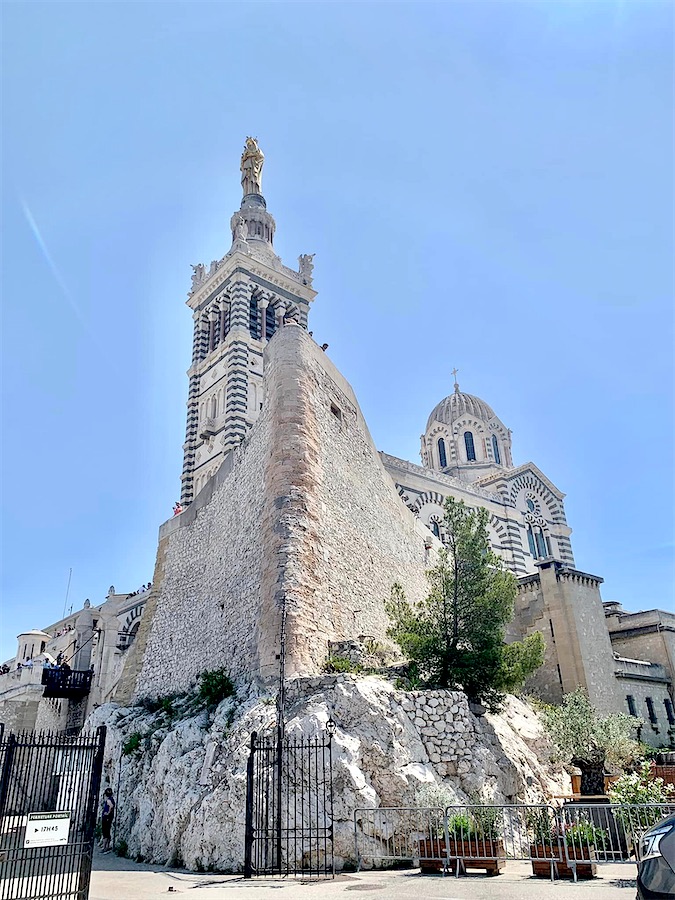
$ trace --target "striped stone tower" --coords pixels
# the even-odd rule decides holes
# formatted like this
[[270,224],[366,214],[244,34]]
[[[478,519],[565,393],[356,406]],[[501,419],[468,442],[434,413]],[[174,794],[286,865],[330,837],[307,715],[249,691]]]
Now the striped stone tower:
[[181,499],[183,505],[189,504],[226,457],[243,439],[257,417],[264,402],[262,391],[263,352],[266,344],[286,319],[293,318],[306,329],[310,304],[316,295],[312,287],[312,255],[300,255],[298,271],[284,266],[274,251],[273,242],[276,225],[262,194],[262,172],[264,157],[255,138],[248,137],[241,160],[241,180],[243,196],[240,208],[231,219],[232,246],[223,258],[212,262],[208,268],[203,264],[193,266],[192,286],[187,301],[193,312],[194,328],[192,360],[188,373],[189,383]]

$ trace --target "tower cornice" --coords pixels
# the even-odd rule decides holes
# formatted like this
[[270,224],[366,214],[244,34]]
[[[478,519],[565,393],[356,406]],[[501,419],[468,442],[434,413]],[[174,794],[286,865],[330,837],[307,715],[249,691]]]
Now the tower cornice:
[[238,270],[254,275],[304,300],[310,304],[318,293],[303,281],[301,274],[282,264],[278,257],[274,257],[270,264],[259,258],[255,250],[248,252],[234,250],[220,261],[215,272],[211,275],[192,293],[188,296],[187,305],[194,310],[198,310],[206,300]]

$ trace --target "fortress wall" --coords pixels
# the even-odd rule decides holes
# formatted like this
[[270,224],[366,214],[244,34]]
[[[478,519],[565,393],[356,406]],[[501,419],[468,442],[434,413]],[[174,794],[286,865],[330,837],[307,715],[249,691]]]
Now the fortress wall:
[[429,591],[425,571],[430,563],[424,541],[432,536],[403,505],[374,445],[352,389],[321,349],[299,327],[287,326],[274,339],[267,351],[266,372],[274,398],[267,392],[265,402],[272,405],[273,432],[281,449],[267,477],[267,502],[279,512],[277,543],[265,562],[278,574],[273,587],[265,583],[263,605],[266,618],[285,596],[287,615],[287,675],[318,672],[328,653],[328,640],[340,640],[363,634],[385,639],[388,622],[383,605],[395,580],[401,583],[410,599],[419,599]]
[[251,675],[268,680],[278,677],[282,609],[286,612],[287,675],[318,673],[328,653],[328,642],[366,634],[383,640],[388,623],[383,605],[395,580],[403,584],[409,599],[419,599],[428,589],[425,570],[430,563],[424,541],[432,536],[403,505],[373,443],[350,386],[306,332],[292,323],[276,333],[265,350],[263,410],[244,443],[230,455],[184,513],[162,525],[152,591],[115,700],[122,702],[187,689],[201,671],[225,666],[233,677]]
[[225,666],[232,676],[244,676],[257,669],[256,626],[259,612],[262,548],[260,526],[263,503],[263,461],[269,445],[269,418],[262,413],[245,442],[230,455],[184,513],[165,523],[161,529],[152,591],[134,645],[129,652],[136,659],[129,659],[116,699],[121,702],[187,689],[202,671]]

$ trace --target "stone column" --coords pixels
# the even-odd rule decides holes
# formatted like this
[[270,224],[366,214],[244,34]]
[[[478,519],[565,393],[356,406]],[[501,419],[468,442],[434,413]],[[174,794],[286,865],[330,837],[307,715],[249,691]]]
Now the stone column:
[[264,346],[267,342],[266,333],[266,314],[268,306],[270,301],[269,298],[264,298],[259,301],[259,306],[261,318],[261,341]]
[[227,376],[226,383],[226,423],[223,433],[223,449],[225,453],[237,446],[245,436],[247,431],[248,387],[248,371],[249,367],[248,348],[250,337],[249,326],[251,282],[245,275],[241,274],[234,281],[231,295],[229,344],[226,355]]
[[217,346],[219,342],[218,315],[216,310],[213,306],[208,314],[209,326],[209,352],[213,351]]
[[220,299],[220,342],[224,341],[227,335],[229,329],[228,314],[229,301],[226,295],[222,295]]
[[283,324],[283,319],[286,311],[287,303],[283,300],[279,300],[276,306],[276,328],[277,330],[281,328]]
[[207,338],[204,327],[205,323],[201,314],[196,312],[194,322],[192,363],[188,372],[189,382],[187,409],[186,437],[183,445],[184,455],[183,467],[181,477],[181,503],[186,504],[190,503],[193,497],[193,477],[195,458],[195,448],[198,430],[200,378],[198,372],[198,365],[204,354],[204,345]]

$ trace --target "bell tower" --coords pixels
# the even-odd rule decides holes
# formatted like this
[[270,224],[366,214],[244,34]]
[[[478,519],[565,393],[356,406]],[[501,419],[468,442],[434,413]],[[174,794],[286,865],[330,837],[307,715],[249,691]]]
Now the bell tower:
[[276,225],[262,193],[262,175],[264,156],[255,138],[247,137],[241,160],[241,180],[243,195],[240,208],[231,218],[232,243],[228,252],[219,260],[193,266],[192,283],[187,302],[192,310],[194,323],[192,361],[188,372],[189,384],[181,498],[182,505],[189,504],[226,457],[241,441],[256,419],[263,404],[262,381],[263,353],[265,346],[285,319],[293,319],[306,329],[309,307],[316,294],[312,287],[313,255],[300,255],[298,271],[284,265],[274,251],[273,242]]

